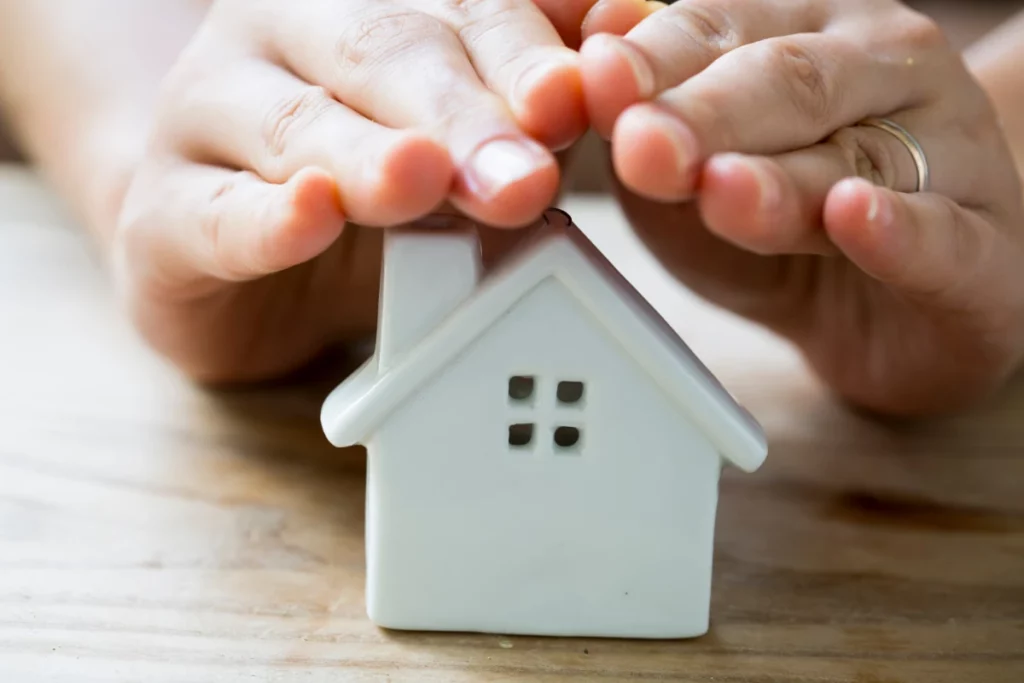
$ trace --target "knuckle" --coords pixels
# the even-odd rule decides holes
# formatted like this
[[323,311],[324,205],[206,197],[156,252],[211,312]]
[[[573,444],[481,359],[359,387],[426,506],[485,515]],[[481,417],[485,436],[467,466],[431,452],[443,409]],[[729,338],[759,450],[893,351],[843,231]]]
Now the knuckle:
[[929,51],[949,48],[949,42],[943,30],[936,21],[918,12],[908,10],[900,20],[896,22],[893,28],[901,43],[914,50],[923,51]]
[[767,60],[769,72],[777,73],[783,87],[799,117],[817,129],[828,129],[838,107],[840,94],[830,73],[827,58],[818,51],[796,40],[778,39],[771,45]]
[[[457,33],[459,37],[467,47],[483,46],[493,43],[499,44],[507,40],[508,27],[514,24],[513,16],[520,9],[501,0],[496,0],[490,4],[486,11],[476,11],[475,5],[484,0],[453,0],[462,6],[453,12],[457,14],[452,23],[458,27]],[[473,7],[467,7],[466,3],[474,3]]]
[[891,150],[878,138],[868,135],[862,131],[854,128],[844,128],[832,135],[828,140],[838,148],[846,164],[847,170],[852,174],[870,181],[875,184],[895,189],[897,184],[896,169]]
[[419,46],[425,38],[437,33],[442,27],[435,19],[417,11],[400,8],[379,9],[372,6],[371,10],[355,15],[338,36],[335,52],[340,66],[347,71],[370,71],[388,62],[405,56]]
[[300,131],[309,127],[329,111],[333,102],[331,94],[322,86],[306,86],[278,102],[267,114],[262,128],[263,147],[269,159],[278,159],[283,156],[291,139]]
[[736,24],[727,10],[715,4],[707,3],[689,3],[680,6],[675,14],[683,29],[692,39],[698,42],[703,46],[710,47],[712,52],[722,53],[737,45],[739,40],[738,30]]
[[496,4],[508,5],[507,0],[444,0],[441,4],[443,9],[452,14],[465,16],[475,14],[479,11],[481,7],[486,6],[490,9]]
[[197,219],[197,255],[200,262],[220,279],[231,281],[241,281],[249,278],[257,264],[252,263],[252,256],[247,249],[239,249],[238,240],[231,240],[231,224],[240,207],[249,204],[242,196],[244,185],[255,177],[249,172],[242,171],[231,174],[213,185]]
[[[276,250],[271,237],[274,231],[267,231],[264,225],[256,225],[240,242],[237,231],[233,226],[239,218],[239,211],[242,207],[251,208],[251,198],[243,196],[252,194],[244,188],[257,177],[251,172],[239,171],[221,180],[211,188],[198,221],[198,249],[201,254],[201,260],[220,279],[235,282],[251,279],[255,273],[267,273],[276,270],[273,266]],[[289,221],[293,216],[278,217],[276,213],[272,216],[265,213],[256,213],[257,223],[269,220]]]
[[660,24],[664,29],[673,34],[681,42],[691,47],[708,62],[737,47],[741,43],[736,25],[727,10],[708,3],[675,4],[659,14]]

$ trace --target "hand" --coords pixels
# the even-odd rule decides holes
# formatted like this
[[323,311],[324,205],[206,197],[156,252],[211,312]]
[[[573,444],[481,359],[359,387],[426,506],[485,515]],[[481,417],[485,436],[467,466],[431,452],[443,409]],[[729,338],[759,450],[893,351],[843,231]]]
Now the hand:
[[113,250],[119,287],[138,326],[154,346],[191,375],[204,380],[246,380],[271,376],[294,369],[330,343],[372,331],[376,316],[380,237],[375,230],[355,228],[406,223],[444,205],[492,226],[518,226],[532,221],[548,206],[560,182],[554,150],[564,148],[582,133],[586,124],[576,52],[566,46],[559,32],[578,43],[581,19],[593,0],[479,0],[471,3],[448,0],[321,0],[297,3],[286,0],[219,0],[165,82],[148,155],[129,189]]
[[[689,0],[656,12],[621,36],[593,35],[582,47],[583,85],[593,123],[609,140],[624,207],[637,230],[680,278],[706,297],[766,325],[796,342],[818,373],[841,395],[864,408],[896,414],[920,414],[962,407],[999,385],[1019,364],[1024,353],[1024,223],[1020,180],[995,114],[983,90],[932,22],[892,0],[852,2],[797,1]],[[932,173],[930,191],[916,194],[917,170],[907,147],[888,132],[856,124],[871,116],[891,118],[913,134],[925,149]],[[607,29],[598,21],[588,21],[589,35]]]

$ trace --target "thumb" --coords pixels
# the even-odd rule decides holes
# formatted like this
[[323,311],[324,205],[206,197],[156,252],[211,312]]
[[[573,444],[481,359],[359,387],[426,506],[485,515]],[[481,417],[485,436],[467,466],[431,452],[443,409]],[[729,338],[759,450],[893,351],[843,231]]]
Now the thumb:
[[916,298],[936,299],[953,304],[977,300],[979,293],[1009,292],[1014,290],[1015,269],[1020,268],[1020,246],[1013,244],[1006,234],[980,214],[966,209],[944,196],[926,193],[904,194],[874,185],[862,179],[851,178],[836,184],[828,195],[824,210],[824,225],[830,239],[854,264],[871,276],[901,292]]

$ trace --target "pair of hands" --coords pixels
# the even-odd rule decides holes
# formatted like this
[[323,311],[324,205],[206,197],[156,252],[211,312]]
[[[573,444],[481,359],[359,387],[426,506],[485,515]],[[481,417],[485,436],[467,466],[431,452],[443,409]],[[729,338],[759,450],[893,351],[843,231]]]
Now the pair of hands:
[[[209,380],[258,379],[296,368],[329,344],[370,331],[376,318],[380,232],[373,227],[409,222],[444,205],[492,226],[511,228],[532,221],[557,194],[560,172],[556,151],[564,150],[591,125],[609,140],[618,194],[636,230],[674,273],[703,296],[779,331],[798,345],[821,376],[840,394],[862,406],[893,413],[919,413],[963,405],[1002,382],[1024,354],[1024,216],[1019,178],[987,97],[932,23],[891,0],[836,3],[819,0],[692,0],[667,7],[635,0],[323,0],[299,4],[276,0],[218,0],[167,80],[149,152],[127,195],[113,253],[120,287],[140,328],[153,344],[193,376]],[[867,116],[888,116],[920,138],[933,168],[932,193],[912,194],[916,169],[900,141],[882,131],[854,125]],[[514,230],[488,230],[489,252],[513,241]]]

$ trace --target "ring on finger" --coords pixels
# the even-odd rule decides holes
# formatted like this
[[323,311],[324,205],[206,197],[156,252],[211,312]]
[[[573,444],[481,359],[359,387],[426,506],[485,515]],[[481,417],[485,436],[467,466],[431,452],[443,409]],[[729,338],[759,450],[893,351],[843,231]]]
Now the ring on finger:
[[890,134],[899,140],[905,147],[913,159],[917,173],[917,185],[914,192],[928,192],[930,185],[930,169],[926,154],[920,142],[906,129],[902,126],[889,119],[872,117],[862,121],[857,125],[861,126],[877,128]]

